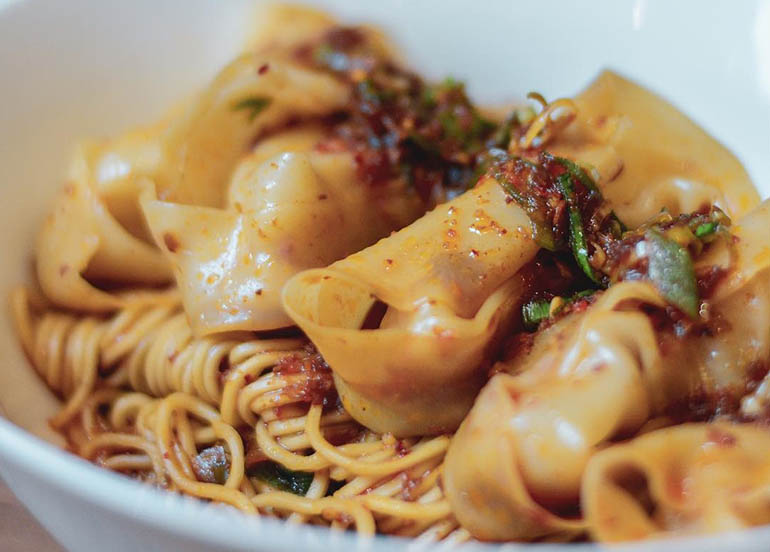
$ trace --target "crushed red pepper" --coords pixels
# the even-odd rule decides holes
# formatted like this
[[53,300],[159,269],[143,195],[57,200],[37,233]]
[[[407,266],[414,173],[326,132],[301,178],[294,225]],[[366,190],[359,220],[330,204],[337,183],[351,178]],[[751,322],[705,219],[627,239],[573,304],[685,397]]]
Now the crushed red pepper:
[[333,381],[331,369],[321,355],[312,345],[308,345],[303,352],[291,354],[281,358],[273,370],[274,374],[286,376],[301,374],[306,376],[295,383],[290,383],[282,391],[287,397],[297,401],[309,403],[315,405],[320,404],[325,406],[334,404],[337,399],[337,393]]
[[350,85],[352,92],[348,105],[331,133],[318,147],[323,151],[352,151],[360,178],[373,185],[382,184],[399,177],[405,177],[425,202],[432,205],[445,200],[476,184],[475,170],[477,158],[497,129],[497,125],[481,116],[466,94],[463,84],[450,79],[435,85],[427,84],[414,73],[397,66],[373,44],[365,33],[356,28],[335,27],[315,42],[303,45],[295,51],[296,58],[303,63],[331,72]]

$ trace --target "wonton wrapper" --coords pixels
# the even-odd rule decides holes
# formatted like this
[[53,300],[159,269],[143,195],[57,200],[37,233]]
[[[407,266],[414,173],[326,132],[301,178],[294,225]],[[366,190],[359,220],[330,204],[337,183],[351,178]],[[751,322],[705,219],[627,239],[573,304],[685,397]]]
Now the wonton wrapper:
[[[133,232],[144,232],[137,197],[123,197],[118,188],[126,182],[144,177],[155,181],[159,199],[177,203],[223,207],[228,183],[237,164],[263,134],[291,121],[314,118],[330,114],[345,106],[349,93],[349,88],[329,75],[304,68],[297,64],[259,54],[244,54],[229,64],[200,95],[187,105],[174,110],[159,123],[150,127],[138,129],[101,145],[98,154],[92,154],[93,171],[99,184],[97,188],[119,220]],[[257,114],[246,107],[237,108],[237,104],[250,98],[266,99],[267,103]]]
[[303,6],[275,4],[275,5],[259,6],[246,45],[246,50],[272,53],[289,53],[298,46],[319,38],[328,30],[334,26],[336,22],[328,13]]
[[[346,410],[361,423],[375,431],[390,432],[400,436],[429,434],[454,430],[462,419],[486,376],[485,360],[512,308],[519,304],[523,283],[514,274],[534,257],[538,249],[531,237],[529,218],[516,204],[506,203],[504,192],[494,180],[485,179],[475,188],[439,207],[399,232],[327,268],[302,272],[288,282],[283,292],[285,310],[315,344],[333,370],[338,390]],[[377,329],[362,329],[367,315],[379,299],[388,309]]]
[[732,217],[739,218],[759,203],[759,196],[744,168],[728,150],[674,107],[646,89],[610,71],[605,71],[584,91],[574,99],[578,110],[577,119],[546,148],[553,153],[594,166],[599,172],[601,189],[622,221],[632,228],[646,221],[665,207],[673,214],[695,211],[705,204],[716,204]]
[[[84,145],[79,148],[72,163],[67,184],[44,223],[38,236],[36,247],[37,274],[42,289],[48,298],[59,306],[84,311],[101,312],[118,308],[122,301],[116,296],[98,289],[90,284],[86,279],[126,284],[155,285],[167,282],[171,279],[170,267],[159,251],[151,245],[135,237],[118,222],[99,195],[89,160],[96,155],[96,147]],[[152,184],[146,181],[132,180],[121,182],[120,190],[123,195],[137,197],[142,191],[152,189]]]
[[[154,187],[160,199],[181,203],[222,207],[233,169],[261,134],[291,120],[327,115],[343,107],[349,97],[349,88],[329,75],[278,59],[272,61],[261,54],[245,54],[226,67],[206,90],[185,109],[173,112],[160,124],[131,132],[117,139],[81,148],[73,164],[73,176],[41,231],[37,245],[38,276],[44,292],[59,306],[82,310],[103,311],[120,307],[120,300],[92,286],[82,277],[124,284],[157,284],[169,281],[170,267],[161,254],[148,243],[149,234],[139,207],[139,195]],[[238,103],[250,98],[265,98],[269,103],[258,113],[250,113],[248,109],[236,109]]]
[[[689,342],[683,359],[701,366],[708,376],[710,388],[733,396],[744,390],[750,368],[770,360],[770,200],[766,200],[733,226],[732,232],[737,239],[731,250],[730,268],[726,276],[715,289],[709,301],[715,311],[727,322],[728,330],[713,336],[705,335]],[[702,262],[707,264],[712,261],[707,257]]]
[[139,205],[139,195],[148,188],[148,178],[156,174],[163,161],[160,138],[164,129],[168,122],[164,121],[150,127],[137,129],[126,133],[116,138],[99,143],[90,148],[88,161],[94,190],[116,220],[131,234],[151,244],[152,239]]
[[402,189],[404,183],[394,182],[387,186],[371,187],[358,181],[355,164],[350,154],[285,153],[265,159],[275,148],[302,149],[315,137],[311,128],[270,141],[239,165],[231,185],[227,209],[183,205],[148,199],[143,202],[144,211],[156,241],[166,253],[175,270],[176,277],[193,330],[197,335],[234,330],[271,330],[293,324],[283,310],[280,293],[285,281],[301,270],[326,265],[374,242],[394,229],[408,223],[421,213],[421,204],[417,196]]
[[[227,193],[227,184],[238,161],[243,157],[260,134],[293,119],[327,115],[344,107],[349,96],[349,88],[329,75],[286,62],[267,58],[260,54],[246,54],[235,60],[220,73],[209,87],[178,120],[174,121],[162,137],[164,163],[155,176],[159,199],[176,203],[222,207]],[[252,115],[248,109],[235,109],[236,104],[250,98],[264,98],[270,102],[259,113]]]
[[[156,182],[160,198],[181,203],[222,206],[232,171],[240,158],[247,153],[256,138],[286,121],[327,115],[343,107],[348,98],[348,88],[327,74],[302,67],[291,61],[289,54],[299,45],[331,28],[334,23],[327,15],[308,9],[288,6],[271,6],[259,12],[259,41],[248,45],[249,53],[242,55],[221,71],[205,91],[186,104],[173,109],[163,120],[152,126],[131,131],[102,145],[92,161],[98,190],[113,214],[129,231],[141,237],[148,237],[136,197],[120,193],[123,182],[147,176]],[[235,109],[236,103],[251,97],[265,98],[271,101],[263,111],[252,117],[248,109]]]
[[[351,28],[347,25],[342,25],[327,13],[306,6],[286,4],[270,4],[258,7],[254,25],[247,41],[247,51],[255,51],[289,60],[295,57],[298,48],[318,43],[328,31],[337,28]],[[398,65],[407,66],[406,60],[402,57],[388,38],[378,28],[357,22],[354,28],[363,34],[367,47],[382,59],[388,59]]]
[[444,479],[446,492],[460,523],[476,537],[492,540],[521,540],[562,533],[574,526],[572,521],[553,514],[576,503],[585,466],[593,454],[610,439],[632,434],[651,418],[701,395],[739,399],[754,366],[770,358],[770,272],[766,247],[758,247],[758,243],[767,243],[766,228],[770,227],[770,201],[749,214],[734,231],[738,237],[731,271],[709,301],[728,329],[715,335],[691,336],[681,340],[669,334],[656,334],[648,317],[637,308],[640,303],[663,305],[653,286],[639,282],[624,282],[614,285],[583,313],[568,315],[537,335],[532,347],[503,366],[515,374],[497,373],[485,387],[455,436],[447,454]]
[[537,336],[531,352],[524,360],[520,375],[496,374],[478,396],[473,408],[454,437],[446,458],[444,485],[458,521],[476,537],[487,540],[529,540],[548,535],[580,532],[583,525],[580,521],[561,517],[546,509],[543,504],[553,505],[557,510],[576,501],[583,469],[595,446],[614,434],[637,429],[656,408],[665,378],[653,330],[645,314],[620,308],[629,300],[663,304],[654,288],[644,283],[621,283],[611,288],[582,316],[572,314]]
[[582,489],[582,505],[587,524],[593,537],[601,542],[614,542],[677,535],[701,535],[723,531],[736,530],[770,523],[770,432],[766,427],[720,423],[707,424],[690,424],[662,429],[640,436],[626,443],[612,446],[596,454],[587,466]]

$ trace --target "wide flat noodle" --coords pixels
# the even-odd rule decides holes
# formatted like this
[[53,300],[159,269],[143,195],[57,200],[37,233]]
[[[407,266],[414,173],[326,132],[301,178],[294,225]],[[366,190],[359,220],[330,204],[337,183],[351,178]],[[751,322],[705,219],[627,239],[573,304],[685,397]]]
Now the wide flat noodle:
[[[360,422],[373,429],[403,436],[450,431],[458,425],[486,376],[484,362],[501,326],[521,297],[523,283],[514,274],[534,257],[538,248],[531,238],[528,217],[516,204],[509,204],[497,182],[487,178],[473,189],[439,207],[411,225],[375,245],[323,269],[302,272],[288,282],[283,292],[286,311],[314,342],[335,373],[335,381],[346,409]],[[368,315],[379,300],[387,311],[382,319],[363,330]]]
[[147,180],[156,174],[163,162],[161,136],[168,123],[167,119],[150,127],[135,129],[116,138],[103,141],[88,148],[88,160],[93,188],[114,218],[131,234],[151,244],[153,242],[139,205],[139,196],[148,186]]
[[155,182],[159,199],[178,203],[222,207],[226,198],[228,185],[234,169],[262,135],[286,123],[327,115],[343,107],[348,98],[348,88],[329,75],[306,69],[294,63],[257,53],[242,55],[225,68],[203,92],[185,105],[173,110],[160,122],[152,126],[131,131],[116,139],[106,141],[89,153],[96,188],[118,220],[130,231],[141,237],[147,236],[136,196],[122,194],[125,184],[140,178],[148,178]]
[[[268,4],[258,6],[254,26],[246,44],[246,51],[255,51],[287,59],[293,57],[297,50],[309,44],[317,43],[329,31],[335,28],[341,28],[337,21],[324,12],[303,6],[287,4]],[[363,23],[359,23],[354,27],[366,35],[366,43],[378,53],[378,57],[391,60],[400,65],[408,65],[395,46],[377,27]]]
[[734,269],[730,272],[729,276],[715,292],[718,297],[725,296],[744,286],[747,282],[757,277],[760,272],[767,271],[770,267],[770,199],[765,201],[736,223],[731,230],[735,237],[734,254]]
[[301,149],[313,138],[313,131],[297,132],[259,148],[239,165],[230,188],[226,209],[183,205],[149,199],[142,204],[155,239],[173,265],[187,314],[196,335],[235,330],[269,330],[292,325],[291,319],[283,311],[280,294],[286,280],[301,270],[326,265],[374,242],[395,228],[405,225],[421,213],[419,198],[393,185],[374,188],[359,182],[351,154],[285,153],[264,159],[274,148]]
[[[79,310],[98,312],[114,309],[122,304],[118,297],[100,290],[89,283],[88,279],[122,284],[155,285],[167,282],[171,279],[171,268],[158,250],[128,232],[113,216],[95,188],[90,161],[94,148],[85,144],[78,151],[72,164],[66,186],[58,199],[52,212],[46,219],[38,236],[36,247],[37,274],[42,289],[48,298],[59,306]],[[151,182],[133,180],[123,183],[125,195],[137,197],[143,190],[151,190]]]
[[[716,287],[709,301],[715,314],[725,321],[726,330],[688,342],[687,353],[683,358],[702,366],[709,379],[709,389],[723,393],[733,394],[738,390],[743,390],[748,380],[752,378],[751,369],[770,361],[770,247],[768,240],[768,229],[770,225],[770,200],[766,200],[761,205],[739,220],[732,230],[734,237],[729,247],[730,259],[726,275]],[[700,262],[717,264],[715,257],[720,256],[720,251],[715,248],[714,255],[709,255]]]
[[311,42],[321,37],[325,32],[337,23],[328,13],[307,7],[287,4],[268,4],[258,6],[250,33],[246,43],[246,51],[268,52],[272,54],[290,53],[300,44]]
[[292,119],[310,118],[329,114],[343,107],[348,99],[348,88],[329,75],[303,68],[298,65],[257,54],[244,54],[225,68],[207,89],[180,118],[172,123],[162,137],[164,163],[154,176],[157,182],[159,199],[170,202],[218,207],[223,206],[227,192],[227,184],[239,159],[243,157],[260,134]]
[[664,207],[674,214],[694,211],[706,204],[717,204],[731,216],[740,218],[759,203],[759,196],[744,168],[733,154],[674,107],[651,92],[611,71],[605,71],[584,91],[574,99],[577,109],[577,118],[547,149],[552,152],[594,166],[599,172],[602,191],[622,220],[630,227],[635,227],[656,214]]
[[494,376],[481,392],[473,408],[454,437],[446,458],[445,486],[455,514],[462,525],[477,537],[489,540],[526,540],[567,532],[575,533],[582,529],[583,523],[554,514],[576,502],[583,470],[595,447],[616,433],[637,430],[664,399],[671,374],[665,374],[653,330],[646,316],[633,310],[625,310],[624,304],[642,301],[655,305],[664,304],[656,292],[648,283],[621,283],[610,289],[584,316],[571,315],[539,335],[528,356],[515,367],[522,372],[517,376],[501,373]]
[[[649,284],[625,281],[611,287],[585,313],[569,315],[537,335],[532,347],[498,368],[511,372],[498,374],[487,384],[454,438],[447,455],[445,474],[446,491],[457,517],[464,527],[480,538],[500,540],[529,539],[563,532],[569,519],[553,517],[555,513],[576,503],[585,467],[593,454],[611,439],[637,432],[651,417],[664,416],[693,400],[711,397],[739,401],[757,366],[770,359],[770,275],[764,250],[756,247],[767,238],[752,233],[770,225],[770,211],[765,203],[744,218],[736,230],[738,240],[728,274],[710,300],[711,311],[720,318],[721,331],[678,337],[671,332],[656,332],[648,316],[639,309],[640,304],[663,306],[662,300]],[[496,454],[500,446],[505,446],[508,454]],[[498,480],[509,481],[508,485],[497,485]]]
[[701,535],[750,527],[770,523],[770,463],[770,432],[766,427],[720,423],[707,424],[690,424],[658,430],[638,437],[626,443],[612,446],[596,454],[587,466],[582,488],[582,504],[587,526],[595,539],[604,542],[615,542],[678,535]]
[[273,61],[255,53],[241,56],[223,70],[206,91],[182,111],[173,112],[158,125],[131,132],[117,139],[81,148],[73,164],[73,173],[63,195],[41,232],[37,243],[38,275],[44,292],[58,305],[81,310],[102,311],[119,307],[119,300],[95,288],[83,278],[123,284],[156,284],[170,281],[170,267],[161,254],[148,243],[149,233],[139,206],[139,196],[154,189],[160,199],[181,203],[221,207],[224,203],[230,177],[239,159],[246,155],[256,138],[266,131],[290,120],[326,115],[344,106],[348,96],[348,88],[330,76],[279,60]]

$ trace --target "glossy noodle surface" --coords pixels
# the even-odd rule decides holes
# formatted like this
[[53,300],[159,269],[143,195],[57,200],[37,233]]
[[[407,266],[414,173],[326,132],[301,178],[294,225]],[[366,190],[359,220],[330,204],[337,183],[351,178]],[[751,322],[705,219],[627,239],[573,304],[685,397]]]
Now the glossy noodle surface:
[[371,535],[386,534],[433,541],[611,542],[705,534],[769,524],[770,377],[770,200],[763,203],[738,159],[667,101],[612,71],[604,71],[583,91],[549,101],[535,92],[499,117],[476,105],[456,79],[428,82],[408,67],[376,29],[342,26],[325,14],[294,7],[274,7],[263,13],[245,50],[161,120],[113,138],[81,143],[36,242],[34,278],[9,298],[19,342],[34,369],[63,405],[50,424],[64,435],[72,452],[100,466],[152,485],[259,515]]

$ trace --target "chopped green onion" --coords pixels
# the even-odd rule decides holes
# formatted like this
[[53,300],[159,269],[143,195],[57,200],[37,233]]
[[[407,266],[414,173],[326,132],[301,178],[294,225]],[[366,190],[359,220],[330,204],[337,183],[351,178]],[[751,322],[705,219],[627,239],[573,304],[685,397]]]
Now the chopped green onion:
[[309,472],[295,471],[290,470],[274,462],[266,461],[260,463],[249,469],[249,475],[256,477],[274,488],[301,496],[305,496],[313,480],[314,474]]
[[271,102],[271,98],[260,96],[254,96],[250,97],[247,97],[232,104],[232,111],[244,111],[248,112],[248,116],[249,122],[253,121],[259,113],[260,113],[269,106]]
[[551,251],[559,250],[561,245],[559,240],[550,223],[547,219],[547,213],[537,201],[518,192],[502,173],[498,173],[494,175],[497,181],[503,188],[507,195],[514,199],[519,206],[525,211],[529,218],[532,228],[532,238],[539,246]]
[[569,171],[557,177],[557,183],[568,206],[568,214],[570,230],[569,241],[573,254],[579,266],[590,280],[596,283],[601,283],[589,262],[589,256],[587,243],[580,210],[576,200],[574,188],[572,181],[573,173]]
[[[566,158],[557,157],[554,159],[567,169],[570,175],[577,179],[590,191],[601,195],[601,192],[591,176],[578,164]],[[614,211],[611,211],[609,216],[611,224],[611,231],[617,238],[628,229],[619,218]]]
[[527,330],[535,330],[542,321],[548,319],[550,315],[550,301],[546,300],[534,300],[527,303],[522,306],[522,318],[524,326]]
[[703,223],[697,226],[694,233],[697,238],[702,238],[710,235],[714,233],[717,229],[718,223],[713,221],[709,222]]
[[[560,313],[568,306],[584,298],[589,297],[597,291],[593,289],[587,289],[573,294],[569,297],[555,297],[551,300],[533,300],[527,303],[522,306],[522,318],[524,326],[526,330],[533,331],[537,329],[540,323]],[[555,300],[556,302],[552,312],[552,306]]]
[[589,297],[595,294],[597,290],[591,289],[586,289],[588,290],[583,290],[572,295],[567,301],[569,303],[575,302],[579,300],[584,298]]
[[559,157],[553,158],[560,164],[567,169],[568,173],[573,177],[577,179],[589,190],[593,192],[599,192],[599,190],[592,178],[588,175],[586,171],[576,163],[568,159]]

